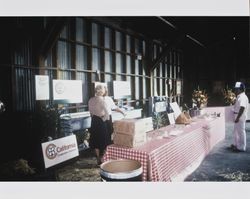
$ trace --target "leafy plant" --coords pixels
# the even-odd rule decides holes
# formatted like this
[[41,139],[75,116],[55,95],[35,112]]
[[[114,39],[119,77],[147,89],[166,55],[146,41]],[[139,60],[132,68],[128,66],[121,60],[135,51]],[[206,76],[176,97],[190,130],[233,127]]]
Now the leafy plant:
[[27,160],[21,158],[21,159],[11,161],[4,163],[0,165],[0,179],[3,180],[24,180],[26,176],[27,177],[30,176],[36,173],[35,169],[31,167],[30,166]]
[[167,112],[159,112],[161,113],[154,112],[153,115],[153,128],[156,129],[160,128],[164,126],[167,126],[169,123],[168,119]]
[[198,86],[198,89],[193,91],[192,96],[192,100],[194,104],[197,104],[195,105],[199,108],[201,108],[201,107],[206,105],[208,101],[208,96],[205,90],[200,90]]
[[225,104],[228,105],[232,105],[234,104],[236,100],[236,96],[234,92],[233,93],[232,89],[228,88],[224,89],[223,88],[222,92],[224,99]]
[[64,109],[57,108],[56,106],[52,105],[48,106],[42,107],[38,107],[38,108],[34,114],[33,119],[33,128],[37,130],[39,133],[41,137],[40,138],[41,140],[48,139],[48,137],[55,139],[60,137],[60,116],[63,110]]

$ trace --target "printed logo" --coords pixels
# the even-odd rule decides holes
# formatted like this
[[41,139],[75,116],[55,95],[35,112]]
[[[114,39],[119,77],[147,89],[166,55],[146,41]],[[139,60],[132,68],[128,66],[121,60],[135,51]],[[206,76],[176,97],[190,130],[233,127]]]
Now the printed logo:
[[60,94],[64,93],[65,89],[65,84],[64,86],[63,82],[60,82],[56,83],[55,87],[56,93]]
[[57,155],[56,149],[56,145],[52,144],[49,144],[46,148],[46,155],[48,159],[54,159]]
[[48,81],[48,80],[47,76],[40,76],[39,75],[38,80],[39,85],[43,86],[41,85],[46,85]]

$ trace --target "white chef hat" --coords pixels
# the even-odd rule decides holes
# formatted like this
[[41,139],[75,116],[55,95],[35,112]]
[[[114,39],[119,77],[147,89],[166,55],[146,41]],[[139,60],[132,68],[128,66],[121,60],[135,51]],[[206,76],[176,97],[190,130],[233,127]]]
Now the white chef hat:
[[236,82],[235,84],[235,88],[244,89],[245,89],[245,85],[241,82]]

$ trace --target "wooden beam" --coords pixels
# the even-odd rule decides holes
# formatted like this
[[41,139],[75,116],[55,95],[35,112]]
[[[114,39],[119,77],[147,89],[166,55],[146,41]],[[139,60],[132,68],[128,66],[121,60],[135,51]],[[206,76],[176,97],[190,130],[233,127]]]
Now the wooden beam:
[[165,57],[169,52],[173,49],[186,38],[186,35],[184,34],[182,34],[176,37],[176,38],[171,41],[173,42],[171,42],[163,48],[161,54],[157,57],[155,61],[153,61],[152,66],[150,68],[151,73],[153,70],[154,72],[154,70]]
[[166,55],[180,43],[186,38],[186,36],[185,34],[181,34],[174,39],[169,44],[163,48],[162,53],[157,57],[155,61],[153,61],[152,66],[150,68],[150,84],[151,92],[151,96],[154,96],[154,79],[153,74],[155,73],[153,73],[154,71],[159,65],[162,60],[165,59]]
[[61,17],[57,17],[50,23],[54,23],[50,26],[49,26],[47,30],[45,31],[44,36],[41,42],[40,49],[40,50],[39,54],[44,58],[45,58],[49,51],[53,46],[56,42],[59,36],[65,25],[69,22],[70,18]]

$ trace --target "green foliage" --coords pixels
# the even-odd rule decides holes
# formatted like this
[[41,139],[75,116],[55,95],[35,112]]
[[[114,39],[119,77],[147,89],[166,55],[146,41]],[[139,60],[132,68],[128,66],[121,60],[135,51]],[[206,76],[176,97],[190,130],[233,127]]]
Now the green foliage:
[[169,123],[168,119],[167,112],[159,112],[161,113],[154,112],[153,116],[152,120],[153,118],[153,128],[156,129],[160,128],[164,126],[167,126]]
[[236,100],[236,96],[234,92],[233,93],[232,89],[226,88],[227,89],[223,89],[222,92],[225,104],[226,105],[232,105],[234,104]]
[[200,108],[206,105],[208,101],[208,96],[205,90],[200,90],[198,86],[198,89],[193,91],[192,96],[192,101],[195,105],[196,104],[197,107]]
[[41,107],[43,106],[38,107],[34,114],[33,119],[33,129],[39,132],[40,138],[42,140],[46,139],[49,137],[53,137],[51,138],[55,139],[60,137],[60,117],[62,110],[63,109],[60,109],[55,106],[51,105],[52,106]]
[[21,158],[21,159],[11,161],[4,163],[0,165],[0,179],[3,180],[16,180],[25,179],[26,176],[29,176],[35,174],[35,169],[29,166],[28,161],[24,159]]

